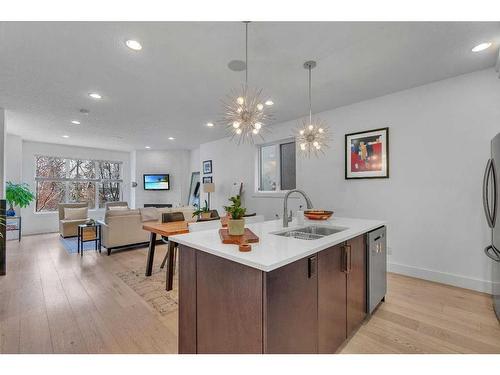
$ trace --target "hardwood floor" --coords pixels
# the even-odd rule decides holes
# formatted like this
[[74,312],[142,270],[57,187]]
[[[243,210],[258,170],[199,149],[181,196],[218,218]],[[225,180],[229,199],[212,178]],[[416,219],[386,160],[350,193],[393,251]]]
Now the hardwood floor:
[[[163,317],[117,277],[116,273],[139,268],[145,264],[147,248],[114,253],[110,256],[87,251],[83,258],[66,253],[57,234],[24,237],[20,245],[15,241],[8,241],[7,260],[7,275],[0,277],[0,353],[177,353],[177,312]],[[387,300],[342,349],[340,353],[500,353],[500,325],[494,316],[490,297],[483,294],[390,273]],[[155,268],[159,266],[165,252],[165,246],[157,246]]]

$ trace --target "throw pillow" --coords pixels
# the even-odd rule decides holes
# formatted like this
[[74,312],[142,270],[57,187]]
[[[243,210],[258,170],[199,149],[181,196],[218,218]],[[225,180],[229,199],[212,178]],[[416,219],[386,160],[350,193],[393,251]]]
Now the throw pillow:
[[121,211],[128,210],[130,209],[126,206],[110,206],[109,205],[108,210],[115,211]]
[[88,215],[88,209],[87,207],[83,207],[81,208],[64,208],[64,219],[67,220],[82,220],[87,219]]

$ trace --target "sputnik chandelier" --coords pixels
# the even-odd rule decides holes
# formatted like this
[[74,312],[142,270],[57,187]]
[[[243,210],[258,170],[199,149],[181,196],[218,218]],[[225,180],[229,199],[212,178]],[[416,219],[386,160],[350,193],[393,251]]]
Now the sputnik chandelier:
[[312,116],[311,93],[311,70],[317,66],[316,61],[308,61],[303,64],[304,68],[308,70],[309,90],[309,118],[303,120],[297,131],[296,140],[301,155],[308,158],[312,155],[317,157],[321,154],[324,154],[324,149],[329,147],[328,143],[330,139],[329,129],[325,122],[317,118],[313,120]]
[[268,130],[263,127],[272,117],[267,106],[272,104],[270,101],[266,102],[262,97],[262,89],[250,89],[248,85],[248,26],[249,22],[245,22],[245,83],[240,90],[233,90],[227,98],[227,101],[223,101],[224,110],[223,123],[234,140],[239,144],[247,142],[254,143],[254,136],[259,136],[263,140],[262,131]]

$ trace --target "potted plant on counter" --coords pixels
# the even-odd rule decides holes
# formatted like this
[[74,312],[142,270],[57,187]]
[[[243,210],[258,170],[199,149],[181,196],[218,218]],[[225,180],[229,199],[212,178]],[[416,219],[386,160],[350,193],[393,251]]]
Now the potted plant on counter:
[[206,199],[204,202],[205,204],[203,208],[199,208],[194,211],[192,216],[194,217],[197,216],[201,217],[201,219],[210,219],[211,215],[208,205],[208,203]]
[[229,235],[244,235],[245,223],[244,216],[247,208],[241,207],[241,199],[239,195],[228,198],[233,203],[228,206],[224,206],[225,211],[227,212],[229,217],[228,222],[228,231]]
[[9,181],[6,185],[6,199],[10,206],[6,213],[7,216],[15,216],[16,213],[13,206],[18,206],[24,208],[28,206],[35,199],[34,194],[30,190],[28,184],[24,183],[16,184]]

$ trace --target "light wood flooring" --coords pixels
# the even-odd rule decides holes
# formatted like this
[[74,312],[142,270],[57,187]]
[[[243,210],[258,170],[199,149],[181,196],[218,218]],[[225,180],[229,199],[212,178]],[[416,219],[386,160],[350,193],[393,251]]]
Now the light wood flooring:
[[[117,272],[138,269],[145,264],[147,248],[114,253],[110,256],[87,251],[83,257],[68,254],[61,245],[57,234],[24,237],[20,245],[14,241],[8,241],[7,276],[0,276],[0,353],[177,353],[177,312],[162,317],[116,276]],[[386,301],[341,350],[342,353],[500,353],[500,326],[493,313],[491,299],[488,295],[398,275],[390,274]],[[157,268],[163,257],[165,247],[159,245],[155,259]]]

